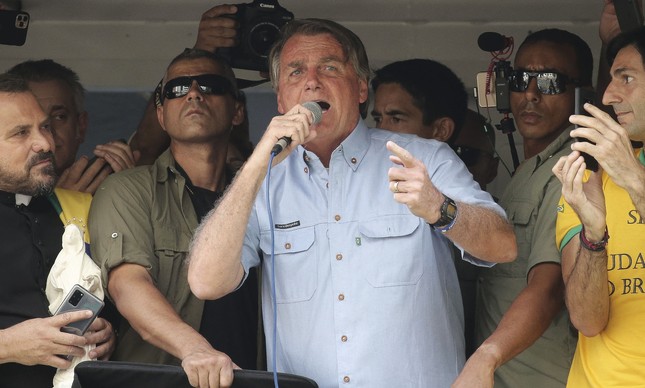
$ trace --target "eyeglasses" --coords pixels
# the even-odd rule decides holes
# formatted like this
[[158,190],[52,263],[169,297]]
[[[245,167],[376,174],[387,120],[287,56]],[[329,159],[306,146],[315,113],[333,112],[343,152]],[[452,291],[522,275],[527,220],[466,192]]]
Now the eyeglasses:
[[468,167],[472,166],[478,162],[481,155],[488,155],[492,158],[495,156],[489,152],[479,149],[462,146],[450,145],[453,150],[464,163]]
[[214,74],[201,74],[203,75],[178,77],[168,81],[163,88],[162,98],[161,103],[163,103],[163,99],[173,99],[182,97],[188,94],[191,88],[193,81],[196,81],[199,87],[201,93],[209,95],[221,95],[230,94],[235,97],[236,95],[234,87],[228,79],[220,75]]
[[580,83],[576,80],[571,79],[565,75],[555,72],[532,72],[520,70],[515,70],[510,73],[509,80],[509,89],[514,92],[524,92],[528,87],[532,78],[535,78],[537,83],[537,87],[540,93],[547,95],[554,95],[564,93],[566,90],[566,84],[570,83],[576,84]]

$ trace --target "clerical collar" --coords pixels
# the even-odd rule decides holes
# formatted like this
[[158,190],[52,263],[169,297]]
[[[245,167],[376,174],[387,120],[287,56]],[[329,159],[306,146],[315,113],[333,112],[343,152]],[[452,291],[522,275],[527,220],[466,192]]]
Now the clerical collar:
[[16,206],[23,205],[28,206],[32,198],[32,196],[21,194],[11,193],[4,191],[0,190],[0,202],[10,206]]
[[28,206],[33,196],[21,194],[15,194],[15,202],[17,206],[19,205],[23,205]]

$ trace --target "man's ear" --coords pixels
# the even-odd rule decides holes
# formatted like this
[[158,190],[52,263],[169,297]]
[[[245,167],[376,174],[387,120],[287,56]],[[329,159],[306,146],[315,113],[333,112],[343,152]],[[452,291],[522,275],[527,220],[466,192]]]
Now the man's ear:
[[245,114],[245,105],[237,101],[235,103],[234,113],[232,121],[233,126],[234,125],[239,125],[243,123],[244,122]]
[[288,111],[284,109],[284,103],[282,95],[279,90],[276,90],[277,96],[277,106],[278,112],[282,115],[283,115]]
[[369,87],[367,81],[365,80],[360,79],[359,82],[359,104],[366,102],[369,96]]
[[86,111],[79,113],[77,135],[78,144],[79,144],[83,143],[86,135],[86,131],[89,123],[88,113]]
[[433,122],[433,134],[432,138],[443,142],[447,142],[451,137],[454,132],[455,128],[455,123],[451,118],[447,117],[440,117]]
[[163,113],[163,105],[158,105],[156,108],[156,112],[158,120],[159,123],[164,132],[167,132],[165,128]]

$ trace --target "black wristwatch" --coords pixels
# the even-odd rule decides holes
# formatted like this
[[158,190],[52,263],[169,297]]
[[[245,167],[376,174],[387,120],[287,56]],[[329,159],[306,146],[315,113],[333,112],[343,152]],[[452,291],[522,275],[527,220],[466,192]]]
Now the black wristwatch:
[[440,217],[435,223],[429,224],[433,227],[442,231],[446,231],[451,228],[457,215],[457,206],[455,202],[448,196],[444,195],[444,201],[441,206],[440,211]]

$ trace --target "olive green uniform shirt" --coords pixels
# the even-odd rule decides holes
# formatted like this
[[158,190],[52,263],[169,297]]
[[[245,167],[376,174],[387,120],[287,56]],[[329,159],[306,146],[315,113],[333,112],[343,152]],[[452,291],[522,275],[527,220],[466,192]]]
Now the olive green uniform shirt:
[[[500,202],[514,228],[518,249],[517,259],[510,263],[498,264],[491,268],[480,268],[477,289],[477,304],[475,322],[475,341],[478,345],[491,335],[519,293],[526,287],[528,273],[536,264],[552,262],[559,264],[561,259],[555,240],[556,208],[561,195],[561,184],[552,172],[552,168],[560,157],[569,154],[572,140],[569,135],[570,130],[566,130],[542,152],[523,162],[518,168],[505,190]],[[542,336],[529,348],[499,368],[495,374],[495,387],[564,387],[576,345],[576,332],[571,327],[567,311],[563,308]]]
[[[147,268],[156,286],[187,324],[199,331],[204,306],[204,302],[198,299],[191,293],[187,280],[187,267],[184,263],[193,233],[198,224],[196,216],[190,197],[184,189],[186,179],[177,171],[170,151],[165,151],[153,165],[126,170],[108,177],[96,192],[90,212],[90,234],[92,238],[92,259],[101,267],[102,280],[107,296],[108,276],[110,270],[124,263],[138,264]],[[171,364],[180,365],[180,360],[143,340],[124,318],[119,329],[117,346],[111,360]]]

